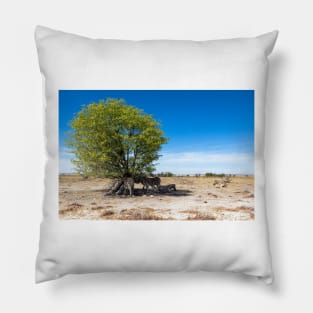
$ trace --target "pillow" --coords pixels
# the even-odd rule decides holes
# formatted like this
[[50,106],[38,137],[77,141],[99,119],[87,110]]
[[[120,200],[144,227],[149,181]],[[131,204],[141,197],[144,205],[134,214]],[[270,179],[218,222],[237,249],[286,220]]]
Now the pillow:
[[91,39],[38,26],[35,32],[40,68],[44,82],[47,161],[45,173],[45,189],[39,251],[36,263],[36,282],[52,280],[68,274],[113,271],[222,271],[236,272],[257,277],[271,283],[273,278],[270,255],[265,204],[264,183],[264,111],[269,57],[278,36],[276,31],[253,38],[205,41],[155,40],[136,41]]

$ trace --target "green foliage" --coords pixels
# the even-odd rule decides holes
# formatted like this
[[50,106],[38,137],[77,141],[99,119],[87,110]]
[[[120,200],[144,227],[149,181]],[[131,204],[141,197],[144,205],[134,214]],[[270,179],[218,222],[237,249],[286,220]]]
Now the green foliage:
[[78,173],[85,176],[118,177],[134,176],[151,173],[155,170],[154,163],[159,157],[159,151],[162,145],[169,140],[163,136],[163,133],[158,122],[154,120],[152,116],[145,114],[142,110],[126,104],[124,100],[107,98],[96,103],[92,103],[83,107],[81,111],[77,113],[70,123],[72,130],[69,134],[69,138],[66,142],[76,157],[72,161]]

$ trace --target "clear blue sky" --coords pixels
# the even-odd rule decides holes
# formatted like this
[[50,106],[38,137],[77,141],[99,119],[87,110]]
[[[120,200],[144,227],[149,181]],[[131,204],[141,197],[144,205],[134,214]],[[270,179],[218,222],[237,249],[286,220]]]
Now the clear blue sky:
[[60,161],[59,170],[64,173],[73,172],[70,160],[73,156],[69,154],[64,142],[66,131],[70,130],[68,123],[80,109],[82,105],[104,100],[108,97],[125,99],[126,103],[137,107],[154,116],[161,124],[162,129],[169,140],[168,144],[164,145],[161,152],[162,156],[158,162],[157,171],[169,171],[179,174],[191,174],[208,172],[242,174],[254,174],[254,90],[248,90],[121,90],[60,90],[59,95],[59,146],[60,152],[59,157]]

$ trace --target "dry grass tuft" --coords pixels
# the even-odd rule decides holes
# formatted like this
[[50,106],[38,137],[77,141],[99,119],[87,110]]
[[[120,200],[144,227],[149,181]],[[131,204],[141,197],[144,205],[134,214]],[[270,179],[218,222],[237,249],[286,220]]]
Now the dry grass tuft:
[[162,220],[162,217],[156,214],[155,215],[155,210],[151,208],[144,208],[140,209],[130,209],[125,211],[120,215],[119,219],[126,220]]
[[102,206],[97,206],[95,207],[91,207],[91,210],[100,210],[105,208]]
[[76,211],[82,207],[83,205],[80,204],[76,202],[69,204],[66,208],[62,209],[59,210],[59,213],[62,214],[66,213],[67,212],[71,212]]
[[219,197],[215,194],[208,192],[208,196],[215,198]]
[[204,213],[197,210],[192,210],[192,209],[190,210],[184,210],[179,212],[183,213],[187,213],[190,215],[187,218],[187,220],[216,220],[216,217],[213,215],[209,213]]
[[230,208],[220,207],[214,208],[215,211],[220,212],[232,212],[241,213],[245,213],[249,214],[250,219],[254,219],[255,215],[254,214],[254,209],[253,207],[241,206],[239,207],[234,208]]
[[187,220],[216,220],[216,217],[210,214],[206,213],[197,212],[196,214],[190,215],[188,216]]
[[79,202],[76,202],[72,203],[68,206],[78,208],[83,206],[84,205],[77,203]]
[[101,215],[102,217],[114,215],[115,213],[115,211],[111,210],[108,210],[104,211]]
[[255,208],[245,206],[241,206],[239,207],[232,208],[220,207],[214,208],[214,210],[219,211],[238,212],[246,212],[248,213],[252,211],[253,213],[254,209]]
[[[164,218],[156,213],[154,209],[152,208],[141,208],[139,209],[124,209],[119,212],[113,211],[114,210],[105,211],[102,215],[102,217],[104,217],[107,219],[129,220],[168,220],[171,218]],[[109,212],[111,213],[106,213]]]
[[244,206],[239,206],[241,207],[237,207],[236,209],[243,212],[251,212],[252,211],[253,213],[254,209],[255,208]]

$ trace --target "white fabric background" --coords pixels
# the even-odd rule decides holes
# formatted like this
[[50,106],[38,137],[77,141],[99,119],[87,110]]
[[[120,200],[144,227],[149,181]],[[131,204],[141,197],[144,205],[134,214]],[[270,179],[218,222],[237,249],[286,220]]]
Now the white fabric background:
[[[311,137],[313,112],[311,91],[312,87],[312,26],[310,1],[250,1],[246,0],[230,1],[159,1],[152,3],[141,1],[44,1],[31,0],[26,2],[12,1],[2,4],[0,22],[1,44],[0,73],[2,101],[0,130],[1,148],[1,211],[0,232],[2,280],[1,285],[2,300],[0,305],[1,311],[14,312],[25,310],[52,312],[91,312],[102,310],[113,312],[161,312],[205,312],[209,311],[258,312],[294,311],[311,312],[313,307],[310,297],[313,259],[312,240],[313,236],[312,179],[313,168],[312,161],[313,146]],[[150,38],[200,39],[243,36],[252,36],[274,29],[280,29],[280,34],[273,57],[267,111],[267,176],[268,211],[276,282],[271,288],[255,281],[224,274],[110,274],[69,277],[43,285],[34,285],[34,263],[37,250],[43,188],[44,140],[42,135],[43,119],[40,84],[33,33],[36,23],[89,36],[133,39]]]

